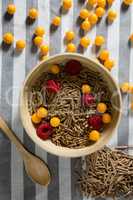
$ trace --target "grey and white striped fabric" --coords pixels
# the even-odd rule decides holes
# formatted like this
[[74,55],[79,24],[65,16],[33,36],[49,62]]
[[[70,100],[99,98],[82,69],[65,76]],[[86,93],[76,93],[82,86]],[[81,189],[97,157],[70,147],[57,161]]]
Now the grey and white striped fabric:
[[[46,31],[45,42],[50,45],[50,55],[66,51],[63,41],[65,31],[73,29],[76,34],[75,44],[78,45],[79,39],[82,34],[79,30],[77,19],[80,10],[84,5],[85,0],[73,0],[73,6],[67,14],[68,15],[63,14],[61,26],[54,32],[50,33],[50,22],[54,15],[60,15],[60,8],[61,0],[0,0],[0,40],[5,32],[10,32],[14,33],[15,39],[25,39],[27,43],[26,49],[19,55],[15,53],[13,47],[6,49],[2,44],[0,50],[0,114],[6,119],[18,136],[24,143],[28,149],[35,153],[45,160],[51,168],[53,175],[53,182],[48,188],[44,188],[38,185],[36,185],[29,179],[25,173],[22,162],[15,148],[4,135],[0,131],[0,200],[80,200],[87,200],[83,197],[82,197],[76,188],[76,180],[75,169],[80,172],[81,168],[81,159],[71,159],[59,158],[43,151],[28,138],[20,122],[18,107],[19,91],[26,74],[38,63],[38,53],[35,48],[31,47],[32,34],[37,24],[44,26]],[[115,0],[112,8],[116,10],[118,14],[118,17],[112,25],[107,26],[105,22],[106,17],[94,28],[87,34],[93,42],[96,34],[101,34],[105,36],[107,40],[105,47],[106,47],[110,50],[111,56],[116,62],[116,67],[112,70],[112,74],[118,82],[128,81],[133,82],[133,49],[130,48],[127,41],[129,36],[133,31],[133,7],[130,7],[126,10],[121,6],[122,2],[121,0]],[[124,112],[121,123],[116,135],[111,139],[110,144],[114,146],[118,144],[121,145],[128,144],[133,145],[133,117],[132,113],[128,111],[129,101],[132,97],[124,96]],[[39,17],[37,21],[31,25],[27,25],[26,18],[28,11],[32,7],[36,7],[39,11]],[[6,7],[9,2],[14,2],[17,8],[17,11],[13,18],[7,19],[5,13]],[[87,56],[95,57],[95,51],[91,46],[83,53]],[[78,48],[78,52],[82,52],[82,49]]]

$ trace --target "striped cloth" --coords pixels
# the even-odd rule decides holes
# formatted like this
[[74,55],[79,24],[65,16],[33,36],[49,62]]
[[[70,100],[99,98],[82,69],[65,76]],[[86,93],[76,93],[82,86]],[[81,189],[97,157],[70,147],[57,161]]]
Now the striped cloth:
[[[15,148],[5,136],[0,132],[0,200],[86,200],[80,194],[76,188],[75,184],[77,178],[74,172],[75,170],[81,170],[81,159],[71,159],[59,158],[43,151],[30,140],[25,133],[20,122],[18,107],[19,91],[24,79],[26,75],[38,62],[38,54],[35,49],[31,48],[31,40],[32,34],[37,24],[44,26],[46,31],[45,42],[50,45],[51,55],[65,51],[65,46],[63,40],[65,32],[73,29],[76,34],[76,38],[75,42],[78,46],[80,35],[77,19],[80,9],[83,7],[85,0],[73,0],[74,3],[67,15],[62,15],[62,22],[60,27],[54,33],[50,33],[49,26],[51,20],[55,15],[59,15],[60,11],[60,0],[0,0],[0,19],[1,23],[0,30],[0,39],[5,32],[14,32],[15,40],[23,38],[27,43],[26,49],[19,55],[14,52],[14,48],[10,47],[8,50],[0,47],[0,114],[6,119],[18,136],[29,150],[38,155],[48,163],[52,171],[53,177],[53,182],[47,189],[33,183],[27,176],[24,170],[22,161]],[[133,6],[125,10],[121,5],[122,1],[120,0],[116,0],[112,7],[118,12],[118,17],[112,25],[107,26],[105,16],[103,19],[97,26],[91,30],[88,35],[93,42],[96,34],[103,34],[107,39],[107,43],[104,45],[109,49],[112,58],[116,61],[116,67],[112,70],[112,74],[116,80],[120,82],[127,81],[133,82],[133,49],[130,48],[127,41],[129,36],[133,30]],[[114,145],[133,144],[133,119],[132,114],[128,111],[129,101],[129,97],[124,95],[124,112],[118,132],[110,142],[110,145]],[[36,7],[39,11],[39,17],[37,21],[31,25],[26,24],[26,17],[30,7]],[[9,2],[14,2],[17,8],[17,11],[13,18],[7,20],[5,13],[6,7]],[[83,53],[87,56],[95,56],[92,46],[90,47]]]

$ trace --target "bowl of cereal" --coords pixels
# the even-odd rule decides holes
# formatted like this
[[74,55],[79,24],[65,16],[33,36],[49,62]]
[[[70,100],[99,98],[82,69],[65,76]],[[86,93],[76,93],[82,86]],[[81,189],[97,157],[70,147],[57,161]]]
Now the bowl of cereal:
[[20,100],[20,110],[22,122],[26,132],[33,141],[43,149],[48,152],[58,156],[71,157],[80,157],[94,152],[100,149],[109,142],[110,138],[114,135],[119,123],[121,115],[121,96],[119,88],[107,69],[96,60],[78,54],[68,53],[55,55],[48,58],[40,63],[30,72],[25,81],[21,91]]

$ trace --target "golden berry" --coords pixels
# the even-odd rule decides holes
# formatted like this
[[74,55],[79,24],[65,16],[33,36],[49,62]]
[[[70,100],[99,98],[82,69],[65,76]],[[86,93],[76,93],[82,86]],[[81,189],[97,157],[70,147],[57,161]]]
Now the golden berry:
[[133,94],[133,85],[129,85],[129,93]]
[[82,29],[85,31],[89,31],[91,27],[91,24],[88,20],[87,18],[86,20],[82,22],[81,26],[81,30]]
[[50,125],[53,127],[58,127],[60,124],[60,119],[58,117],[54,117],[50,119]]
[[89,134],[89,140],[93,141],[94,142],[98,141],[99,140],[101,136],[99,132],[96,130],[92,130]]
[[48,110],[46,108],[42,107],[41,107],[37,110],[37,114],[36,112],[38,118],[43,118],[47,117],[48,113]]
[[43,42],[43,38],[39,36],[36,36],[33,41],[34,41],[34,43],[38,48]]
[[9,32],[8,32],[4,34],[3,36],[3,40],[6,44],[10,44],[9,45],[13,43],[14,39],[13,34]]
[[105,9],[101,7],[97,7],[95,12],[97,16],[97,17],[101,18],[105,13]]
[[16,43],[16,49],[19,50],[23,50],[25,48],[26,44],[25,40],[18,40]]
[[38,16],[38,12],[37,9],[33,8],[32,7],[29,11],[29,14],[28,15],[30,18],[35,20]]
[[41,26],[37,26],[39,27],[36,27],[35,31],[35,35],[38,36],[42,37],[45,33],[45,31],[43,27]]
[[66,33],[65,37],[67,41],[72,41],[75,37],[75,33],[73,31],[70,31],[66,32]]
[[112,119],[110,114],[106,113],[105,112],[102,116],[102,122],[106,124],[110,123]]
[[44,44],[40,46],[40,51],[41,55],[47,55],[49,51],[49,46],[45,44]]
[[59,26],[61,22],[61,18],[58,16],[57,16],[53,18],[52,23],[54,26]]
[[95,6],[97,2],[97,0],[89,0],[87,1],[88,5],[93,6]]
[[81,9],[80,14],[80,18],[85,19],[89,17],[90,16],[90,12],[86,9]]
[[58,74],[60,71],[60,69],[58,65],[52,65],[50,68],[51,73],[56,74]]
[[13,4],[8,4],[7,8],[7,12],[8,14],[13,15],[16,11],[16,6]]
[[83,84],[82,87],[82,93],[84,94],[92,92],[91,91],[91,87],[87,84]]
[[100,60],[105,61],[109,58],[109,51],[107,50],[103,50],[101,51],[99,56]]
[[131,5],[133,2],[133,0],[124,0],[123,2],[127,5]]
[[133,102],[131,102],[131,109],[133,112]]
[[73,43],[69,43],[67,46],[67,50],[66,48],[67,52],[76,52],[76,47]]
[[112,69],[114,65],[114,61],[110,59],[108,59],[104,62],[104,66],[109,70],[111,70]]
[[97,15],[94,13],[92,13],[89,18],[90,23],[93,25],[95,25],[97,23],[98,19]]
[[82,37],[80,40],[80,45],[85,48],[86,48],[90,45],[90,41],[91,42],[89,38],[85,37]]
[[106,0],[97,0],[97,6],[99,7],[103,7],[103,9],[106,5]]
[[37,124],[41,122],[41,118],[37,116],[37,113],[34,113],[31,118],[32,122],[36,124]]
[[129,38],[130,41],[133,42],[133,34],[131,34]]
[[71,8],[72,6],[72,0],[63,0],[63,8],[67,10]]
[[117,15],[116,11],[112,10],[109,10],[108,15],[108,20],[110,21],[114,21],[116,19]]
[[105,40],[103,36],[99,35],[97,37],[96,35],[95,41],[95,45],[98,46],[102,46],[105,42]]
[[115,0],[107,0],[108,5],[112,5]]
[[123,82],[125,83],[122,83],[120,87],[122,92],[125,93],[127,93],[129,90],[129,83],[127,82]]
[[105,113],[107,109],[107,107],[105,103],[98,103],[97,107],[97,111],[100,113]]

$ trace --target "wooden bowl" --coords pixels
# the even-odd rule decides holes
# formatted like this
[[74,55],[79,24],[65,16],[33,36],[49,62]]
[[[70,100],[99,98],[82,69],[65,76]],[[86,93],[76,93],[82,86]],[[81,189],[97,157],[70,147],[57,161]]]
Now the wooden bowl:
[[[121,114],[121,96],[120,91],[118,86],[108,71],[97,61],[79,54],[67,53],[63,53],[65,54],[61,54],[50,57],[40,63],[30,72],[25,81],[21,91],[20,100],[20,111],[21,115],[22,123],[27,133],[31,139],[43,149],[48,152],[49,152],[58,156],[71,157],[78,157],[87,155],[92,153],[100,149],[109,142],[110,139],[113,135],[119,123]],[[80,61],[82,65],[88,67],[88,70],[100,72],[103,79],[106,81],[107,85],[106,85],[110,90],[112,94],[113,112],[112,117],[112,121],[107,127],[104,131],[100,140],[94,144],[93,145],[78,149],[72,149],[64,147],[60,147],[53,144],[50,140],[44,141],[39,138],[36,134],[36,131],[31,121],[31,117],[28,110],[28,91],[29,89],[38,78],[43,72],[48,70],[50,65],[55,63],[57,64],[73,59]]]

